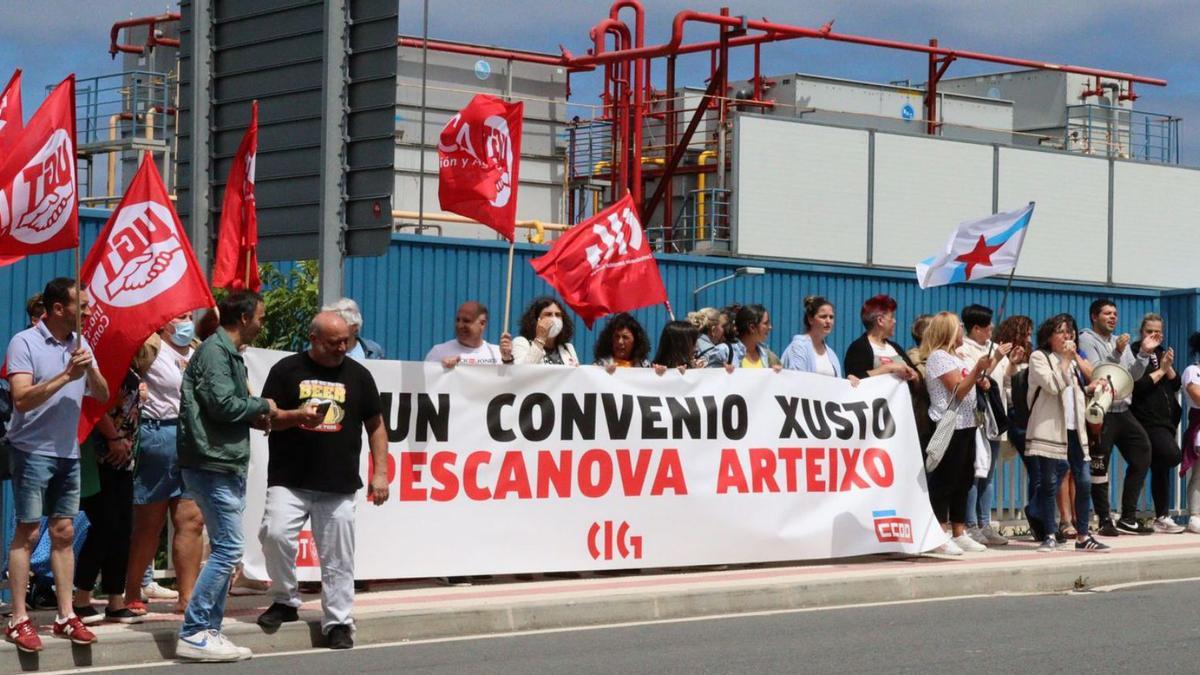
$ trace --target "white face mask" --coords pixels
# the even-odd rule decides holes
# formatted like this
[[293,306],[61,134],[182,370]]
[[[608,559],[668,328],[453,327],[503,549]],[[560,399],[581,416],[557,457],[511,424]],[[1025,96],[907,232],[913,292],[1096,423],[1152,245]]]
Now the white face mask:
[[550,338],[555,338],[560,334],[563,328],[563,320],[558,317],[553,317],[547,333]]

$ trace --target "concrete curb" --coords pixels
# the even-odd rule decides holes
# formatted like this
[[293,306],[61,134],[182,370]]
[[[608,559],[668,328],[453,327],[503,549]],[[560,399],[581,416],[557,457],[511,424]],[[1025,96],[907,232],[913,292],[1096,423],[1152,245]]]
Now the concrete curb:
[[[1020,564],[951,568],[938,564],[917,564],[848,577],[803,578],[781,571],[780,578],[731,582],[717,574],[664,588],[637,588],[591,595],[568,594],[534,599],[490,600],[448,607],[396,609],[358,612],[356,644],[364,644],[490,634],[779,610],[801,609],[893,601],[946,598],[985,594],[1055,592],[1141,581],[1193,578],[1200,563],[1200,551],[1188,550],[1135,558],[1102,554],[1049,554],[1056,564]],[[76,647],[63,640],[44,638],[45,650],[37,655],[19,653],[11,643],[0,644],[0,663],[18,661],[23,672],[158,662],[173,658],[177,624],[161,622],[108,634],[92,647]],[[307,649],[325,645],[318,622],[297,622],[268,635],[250,621],[228,624],[225,632],[236,644],[250,648],[257,654]]]

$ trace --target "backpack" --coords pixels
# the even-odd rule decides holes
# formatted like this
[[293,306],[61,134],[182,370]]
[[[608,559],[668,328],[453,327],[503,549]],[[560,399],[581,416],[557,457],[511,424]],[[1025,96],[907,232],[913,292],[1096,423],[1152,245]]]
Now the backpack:
[[1008,417],[1011,426],[1023,429],[1027,428],[1030,412],[1040,393],[1040,387],[1034,393],[1034,398],[1031,403],[1028,398],[1030,368],[1026,368],[1011,376],[1011,396],[1012,402]]

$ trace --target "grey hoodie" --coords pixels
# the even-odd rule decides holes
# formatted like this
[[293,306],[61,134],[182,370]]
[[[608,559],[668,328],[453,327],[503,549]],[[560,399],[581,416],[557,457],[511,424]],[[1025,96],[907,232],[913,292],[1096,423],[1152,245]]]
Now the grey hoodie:
[[[1078,343],[1079,351],[1094,368],[1103,363],[1115,363],[1122,366],[1128,370],[1134,381],[1138,380],[1144,373],[1149,364],[1149,356],[1139,353],[1135,355],[1133,351],[1132,342],[1121,352],[1119,356],[1114,353],[1116,348],[1117,334],[1111,334],[1106,340],[1090,328],[1080,332]],[[1110,409],[1111,412],[1121,412],[1128,410],[1132,397],[1127,397],[1119,401],[1114,401]]]

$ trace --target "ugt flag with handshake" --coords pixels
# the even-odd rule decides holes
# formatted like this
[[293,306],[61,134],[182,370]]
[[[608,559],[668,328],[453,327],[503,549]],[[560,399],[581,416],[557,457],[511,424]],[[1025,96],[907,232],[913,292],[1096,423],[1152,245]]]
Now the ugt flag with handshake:
[[974,280],[1008,272],[1015,269],[1024,239],[1034,208],[1034,201],[1018,210],[994,214],[981,219],[960,223],[949,239],[943,251],[916,264],[917,281],[922,289],[929,287]]

